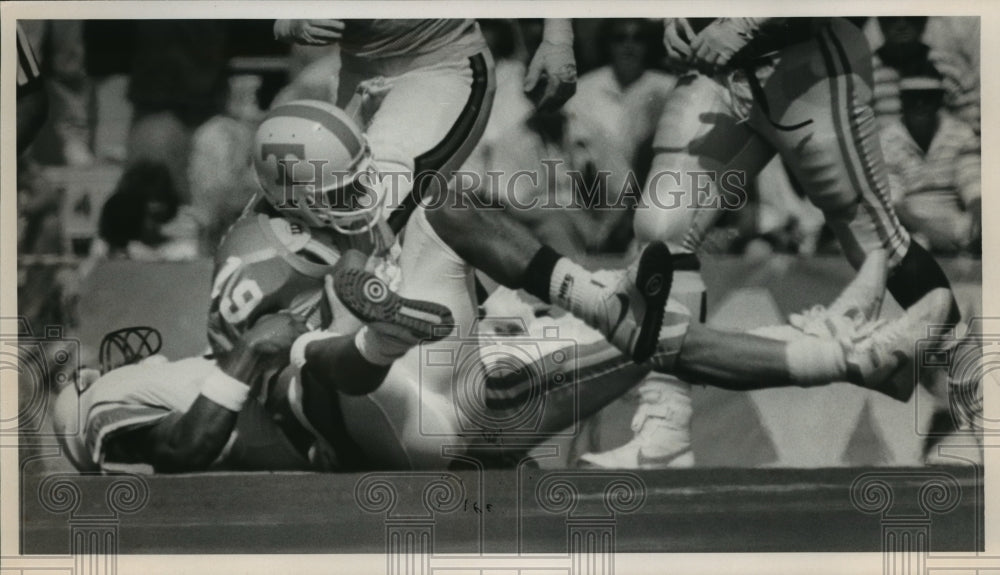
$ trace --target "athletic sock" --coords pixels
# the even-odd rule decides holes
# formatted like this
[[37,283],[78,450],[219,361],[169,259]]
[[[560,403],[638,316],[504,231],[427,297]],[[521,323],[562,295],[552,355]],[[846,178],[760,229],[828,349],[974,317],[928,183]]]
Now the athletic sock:
[[414,346],[410,343],[401,341],[397,338],[374,329],[369,325],[364,325],[357,333],[354,340],[355,345],[362,357],[374,365],[385,366],[389,365],[404,355]]
[[[617,310],[612,314],[607,308],[608,304],[607,291],[609,286],[594,280],[594,274],[568,258],[563,257],[556,262],[548,288],[551,302],[569,311],[589,325],[603,332],[609,327],[612,315],[617,318]],[[617,302],[612,298],[611,302]]]
[[845,380],[847,367],[845,353],[840,343],[832,339],[818,338],[806,336],[799,339],[792,340],[786,344],[786,359],[790,378],[793,384],[801,386],[820,385],[832,382]]
[[525,271],[524,288],[527,292],[547,303],[552,304],[549,287],[556,264],[563,256],[548,246],[542,245],[532,258]]

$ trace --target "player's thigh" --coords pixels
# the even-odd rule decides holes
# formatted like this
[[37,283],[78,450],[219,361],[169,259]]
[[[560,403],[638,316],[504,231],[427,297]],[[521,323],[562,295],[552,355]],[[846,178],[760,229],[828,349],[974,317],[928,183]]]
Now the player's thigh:
[[394,192],[389,198],[388,208],[395,208],[414,186],[413,171],[435,170],[449,176],[448,172],[457,169],[468,156],[482,134],[491,108],[494,88],[491,63],[481,55],[470,58],[414,70],[390,79],[390,89],[372,117],[366,135],[381,171],[401,174],[393,179]]
[[840,240],[851,263],[858,266],[866,253],[878,248],[888,248],[892,264],[901,259],[908,244],[908,235],[899,222],[891,205],[887,175],[871,104],[871,55],[861,34],[849,23],[836,19],[811,41],[786,49],[773,73],[764,84],[765,106],[758,102],[752,116],[752,123],[776,148],[814,205],[821,209]]
[[405,229],[400,262],[402,277],[399,293],[405,297],[433,301],[449,308],[456,323],[464,334],[468,332],[477,316],[478,303],[475,298],[475,281],[473,269],[439,237],[428,221],[426,209],[421,206],[415,210]]
[[685,238],[692,230],[706,231],[719,215],[723,207],[740,202],[737,186],[727,186],[725,191],[720,184],[728,171],[754,171],[762,163],[761,156],[770,157],[774,153],[731,113],[728,90],[720,83],[706,76],[696,75],[683,78],[670,95],[659,120],[654,141],[654,157],[643,195],[635,213],[635,232],[640,241],[663,240],[675,247],[684,246]]

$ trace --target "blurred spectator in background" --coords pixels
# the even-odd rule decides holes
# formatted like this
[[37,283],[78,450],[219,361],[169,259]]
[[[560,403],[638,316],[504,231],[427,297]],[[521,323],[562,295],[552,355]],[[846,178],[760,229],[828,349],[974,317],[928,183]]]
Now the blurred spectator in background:
[[141,161],[133,164],[125,170],[114,192],[103,205],[98,226],[98,238],[92,246],[91,255],[92,260],[108,257],[122,257],[148,261],[193,259],[197,254],[197,239],[189,230],[179,229],[176,223],[181,204],[171,173],[163,163]]
[[[629,190],[629,167],[596,125],[582,121],[569,122],[563,112],[537,112],[521,125],[510,128],[498,138],[490,163],[485,167],[493,173],[488,180],[490,196],[528,227],[542,242],[567,255],[578,256],[588,252],[620,252],[625,250],[631,237],[631,208],[635,205],[620,197]],[[631,196],[638,199],[640,184],[632,177]]]
[[[581,76],[577,84],[577,93],[566,105],[570,123],[581,120],[593,123],[613,149],[621,154],[625,163],[638,172],[638,181],[643,182],[651,157],[650,153],[638,154],[641,149],[650,145],[655,127],[667,96],[676,83],[676,77],[650,68],[653,47],[661,41],[656,25],[644,19],[605,19],[598,36],[606,64]],[[638,165],[640,154],[644,165]]]
[[183,219],[189,214],[198,230],[202,254],[212,254],[228,229],[239,217],[258,187],[251,164],[252,146],[254,131],[263,113],[258,106],[255,95],[261,84],[261,77],[253,75],[238,75],[230,78],[230,96],[225,114],[215,116],[204,123],[194,132],[188,174],[192,195],[191,211],[182,210],[178,218]]
[[73,282],[75,274],[74,267],[64,265],[73,261],[63,259],[64,249],[64,237],[60,215],[64,197],[62,190],[43,177],[38,165],[23,156],[17,161],[17,186],[18,314],[36,326],[55,325],[72,326],[73,322],[64,300],[67,285]]
[[943,76],[944,105],[954,116],[968,123],[975,132],[979,134],[980,116],[980,51],[979,47],[980,27],[979,17],[880,17],[866,24],[866,34],[874,49],[875,100],[874,107],[876,115],[885,118],[896,118],[901,112],[899,85],[901,76],[914,74],[928,59]]
[[223,111],[227,100],[227,22],[212,20],[136,20],[134,24],[135,45],[128,93],[134,112],[128,140],[128,164],[149,161],[161,163],[168,168],[175,189],[182,204],[191,203],[191,192],[187,170],[195,130],[207,120]]
[[48,115],[48,99],[44,90],[44,82],[41,76],[41,70],[33,48],[27,36],[18,22],[16,29],[17,55],[17,78],[16,107],[17,137],[16,146],[18,157],[22,154],[34,140],[45,121]]
[[499,139],[505,134],[516,129],[526,130],[526,120],[534,113],[534,106],[523,91],[523,82],[525,75],[528,52],[519,22],[509,19],[483,19],[478,21],[495,63],[496,91],[490,116],[482,137],[463,168],[485,174],[488,165],[492,165]]
[[75,20],[20,20],[18,26],[35,49],[35,56],[46,79],[45,86],[49,101],[49,120],[39,137],[34,153],[37,160],[45,164],[65,164],[73,166],[85,166],[92,163],[90,113],[92,89],[84,64],[83,21]]
[[944,254],[952,254],[968,250],[977,253],[981,252],[981,163],[979,138],[968,124],[957,119],[944,109],[945,90],[942,77],[930,62],[925,60],[924,68],[902,77],[900,83],[901,117],[884,125],[880,136],[889,171],[890,187],[898,216],[914,237],[932,251]]

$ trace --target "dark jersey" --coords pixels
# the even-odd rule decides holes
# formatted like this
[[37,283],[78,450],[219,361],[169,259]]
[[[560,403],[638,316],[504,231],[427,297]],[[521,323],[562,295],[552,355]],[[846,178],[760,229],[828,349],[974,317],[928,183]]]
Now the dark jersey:
[[329,324],[332,318],[323,293],[325,276],[332,273],[339,254],[332,246],[319,240],[306,228],[283,218],[251,213],[240,219],[230,230],[222,242],[216,255],[208,323],[208,337],[214,353],[229,351],[242,334],[261,316],[288,310],[302,316],[309,327],[315,329]]

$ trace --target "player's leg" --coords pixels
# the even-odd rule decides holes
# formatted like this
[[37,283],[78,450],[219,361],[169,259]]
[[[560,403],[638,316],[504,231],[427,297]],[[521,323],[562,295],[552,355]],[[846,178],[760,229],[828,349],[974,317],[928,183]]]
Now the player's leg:
[[[904,307],[908,307],[935,288],[951,288],[940,267],[926,251],[910,239],[891,206],[886,171],[871,107],[872,85],[871,53],[861,32],[845,19],[831,19],[812,40],[784,49],[771,77],[761,79],[750,123],[774,144],[814,204],[822,210],[852,265],[858,268],[871,250],[883,248],[888,251],[890,271],[887,286],[890,293]],[[959,320],[957,304],[953,308],[950,322]]]
[[[696,324],[678,324],[682,329],[676,333],[662,332],[659,350],[646,365],[634,366],[602,342],[588,346],[583,350],[578,379],[595,389],[607,386],[619,394],[645,374],[640,368],[666,373],[728,389],[743,391],[788,386],[811,387],[842,380],[898,398],[913,389],[900,389],[893,385],[890,375],[911,364],[917,341],[925,336],[927,326],[943,321],[949,310],[949,295],[945,289],[932,291],[893,322],[846,322],[851,333],[842,333],[840,338],[812,336],[788,325],[760,328],[747,333],[720,331]],[[558,390],[566,371],[557,368],[563,363],[549,354],[521,374],[492,378],[487,383],[487,396],[510,410],[520,405],[510,399],[530,397],[532,392],[545,394],[549,388]],[[558,420],[553,427],[569,424],[563,420]]]
[[[429,202],[427,219],[435,236],[463,259],[509,288],[524,289],[544,300],[556,302],[593,325],[640,360],[652,350],[666,294],[659,289],[669,268],[660,251],[651,252],[644,267],[634,270],[632,279],[649,279],[641,291],[623,277],[621,288],[594,283],[590,272],[535,240],[529,229],[502,211],[476,208],[477,201],[459,194],[468,193],[448,184],[454,171],[464,162],[482,135],[491,106],[494,87],[492,63],[486,52],[459,62],[448,62],[389,78],[390,89],[383,99],[366,132],[381,171],[388,176],[390,224],[399,231],[419,202]],[[629,314],[622,315],[620,292],[629,300]]]
[[[673,298],[667,306],[658,344],[651,361],[639,365],[604,340],[564,347],[545,354],[531,362],[512,370],[508,364],[516,360],[508,351],[505,355],[503,344],[498,350],[498,354],[507,356],[496,362],[507,367],[498,371],[491,369],[484,386],[482,407],[493,421],[505,421],[513,415],[537,408],[540,416],[533,428],[532,441],[539,441],[594,414],[628,391],[635,388],[649,374],[654,364],[665,365],[677,354],[690,320],[690,313]],[[504,338],[500,337],[495,340],[501,344]],[[504,345],[517,345],[515,340]]]
[[[701,279],[699,262],[693,253],[724,210],[742,208],[746,200],[746,185],[773,154],[773,149],[730,112],[731,94],[719,81],[701,74],[683,77],[668,99],[658,123],[654,143],[654,158],[641,203],[636,210],[634,226],[638,242],[665,241],[675,255],[675,280],[671,295],[691,311],[695,321],[705,322],[705,286]],[[690,385],[673,375],[656,372],[649,375],[637,389],[640,404],[632,423],[635,437],[623,446],[601,453],[587,453],[580,459],[588,464],[601,467],[637,467],[641,458],[645,466],[656,460],[666,467],[694,465],[690,448]],[[662,414],[684,414],[665,419]]]
[[775,151],[758,137],[731,112],[729,91],[716,79],[698,74],[682,77],[668,98],[658,122],[653,144],[654,157],[643,193],[643,200],[636,208],[634,227],[639,242],[659,240],[667,243],[673,253],[693,253],[724,210],[742,208],[746,202],[745,191],[747,184],[773,155]]

